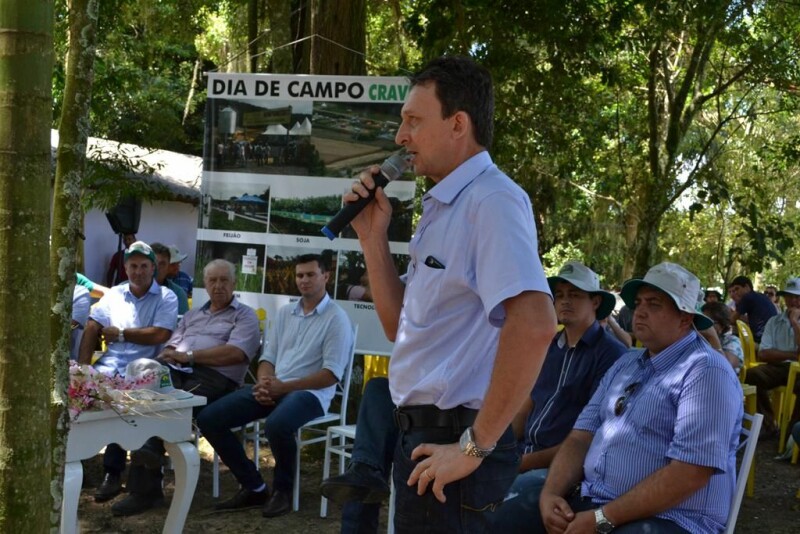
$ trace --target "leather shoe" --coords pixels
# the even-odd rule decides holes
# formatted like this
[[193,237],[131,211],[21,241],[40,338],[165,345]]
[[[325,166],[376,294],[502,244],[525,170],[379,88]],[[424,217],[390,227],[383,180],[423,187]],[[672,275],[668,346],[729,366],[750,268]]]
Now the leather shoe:
[[106,473],[103,481],[96,491],[94,496],[95,502],[102,503],[100,502],[105,502],[115,497],[120,493],[122,488],[121,481],[121,476],[118,474]]
[[268,501],[270,494],[268,488],[260,492],[256,492],[242,487],[234,496],[227,500],[216,504],[214,508],[218,511],[223,511],[245,509],[261,506]]
[[262,509],[262,516],[266,518],[271,518],[280,516],[289,513],[291,510],[291,498],[288,492],[276,490],[272,496]]
[[157,505],[162,505],[164,500],[163,493],[160,491],[150,495],[140,494],[131,494],[111,506],[111,511],[114,516],[132,516],[143,512]]
[[331,477],[323,481],[320,488],[324,497],[340,504],[350,501],[354,501],[366,503],[379,503],[390,496],[390,488],[378,470],[360,462],[353,462],[345,473],[335,477]]

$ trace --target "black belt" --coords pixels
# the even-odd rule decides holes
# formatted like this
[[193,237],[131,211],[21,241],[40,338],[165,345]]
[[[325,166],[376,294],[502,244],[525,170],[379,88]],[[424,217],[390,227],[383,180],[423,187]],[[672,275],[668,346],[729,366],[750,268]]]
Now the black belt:
[[394,412],[395,421],[400,430],[406,432],[416,429],[450,428],[457,432],[462,431],[473,424],[479,410],[459,406],[451,409],[443,410],[433,405],[416,405],[399,407]]

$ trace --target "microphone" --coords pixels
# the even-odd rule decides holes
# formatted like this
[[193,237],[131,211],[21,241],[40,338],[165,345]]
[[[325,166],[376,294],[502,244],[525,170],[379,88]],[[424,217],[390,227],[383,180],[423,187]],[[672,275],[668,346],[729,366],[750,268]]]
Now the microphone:
[[369,195],[366,197],[360,197],[357,201],[346,204],[320,231],[332,241],[374,198],[377,187],[384,187],[390,182],[400,177],[410,165],[410,162],[407,155],[393,154],[382,163],[379,172],[373,175],[375,185],[373,189],[369,190]]

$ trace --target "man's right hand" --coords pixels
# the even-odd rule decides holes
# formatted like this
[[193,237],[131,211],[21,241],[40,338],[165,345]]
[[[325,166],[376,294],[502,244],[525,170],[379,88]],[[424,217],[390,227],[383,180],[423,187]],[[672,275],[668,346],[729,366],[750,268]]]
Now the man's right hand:
[[[392,209],[389,201],[382,188],[378,188],[375,195],[375,200],[371,202],[351,221],[351,225],[360,239],[366,239],[374,236],[383,237],[387,235],[388,227],[391,220]],[[345,194],[343,198],[344,202],[348,203],[356,201],[361,197],[365,198],[369,196],[369,191],[375,187],[373,175],[381,171],[379,165],[374,165],[359,174],[358,180],[353,183],[351,192]]]
[[257,383],[253,385],[252,393],[256,401],[260,404],[266,406],[273,406],[275,403],[271,396],[268,388],[269,382],[268,378],[264,377],[259,379]]
[[570,522],[575,518],[575,514],[565,499],[557,495],[546,493],[541,493],[539,500],[539,505],[543,523],[548,533],[553,534],[561,534],[566,530]]

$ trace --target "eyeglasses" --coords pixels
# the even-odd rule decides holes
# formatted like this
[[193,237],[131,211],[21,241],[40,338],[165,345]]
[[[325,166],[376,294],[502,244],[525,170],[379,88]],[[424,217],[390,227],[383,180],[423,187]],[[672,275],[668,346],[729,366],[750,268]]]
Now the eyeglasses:
[[627,405],[628,401],[630,397],[635,391],[639,385],[639,381],[631,384],[626,387],[622,395],[616,400],[614,408],[614,414],[619,417],[624,411]]

